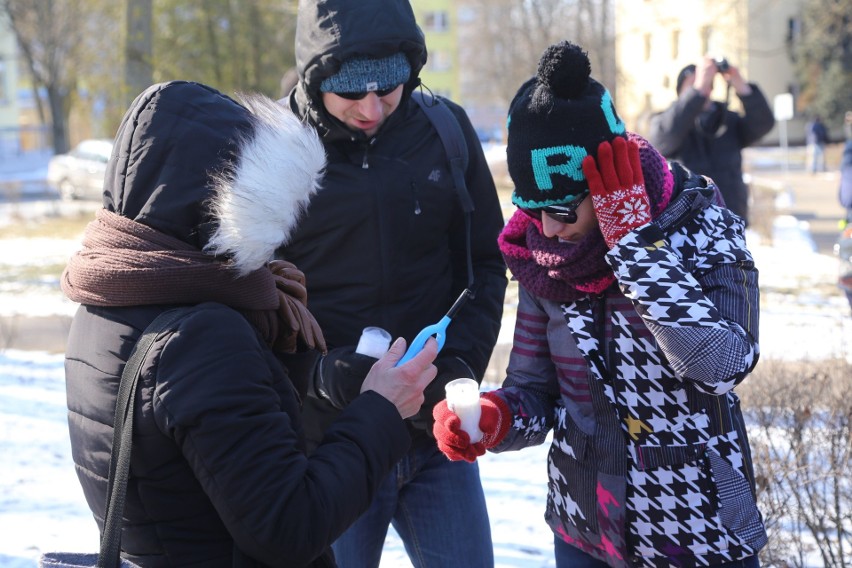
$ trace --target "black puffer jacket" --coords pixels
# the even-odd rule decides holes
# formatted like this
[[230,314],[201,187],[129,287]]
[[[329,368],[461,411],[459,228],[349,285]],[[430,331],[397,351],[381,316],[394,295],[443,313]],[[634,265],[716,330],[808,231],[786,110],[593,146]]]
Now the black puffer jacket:
[[[143,365],[137,398],[133,450],[122,540],[123,555],[144,566],[334,566],[328,547],[367,507],[379,483],[409,447],[410,440],[400,414],[390,402],[371,391],[360,396],[331,427],[326,438],[310,459],[305,456],[297,388],[284,367],[241,313],[221,303],[201,303],[158,340]],[[150,88],[137,99],[119,129],[104,191],[104,207],[203,249],[216,226],[225,221],[207,209],[210,187],[209,175],[237,156],[254,168],[257,179],[279,206],[297,210],[308,189],[282,184],[283,168],[297,178],[299,164],[285,152],[279,161],[253,154],[244,137],[256,129],[248,111],[223,95],[197,84],[177,82]],[[143,329],[168,306],[84,307],[74,316],[66,356],[67,399],[73,457],[84,493],[98,523],[102,528],[115,400],[122,369]],[[264,208],[247,195],[248,212],[261,227],[272,224]],[[246,243],[253,238],[247,230],[236,238]],[[269,106],[293,117],[270,100]],[[286,236],[293,226],[278,226]]]
[[774,125],[774,117],[765,97],[756,84],[750,84],[752,91],[749,95],[740,96],[744,111],[742,115],[727,109],[720,103],[713,103],[721,114],[721,125],[712,133],[704,132],[697,124],[708,98],[694,88],[684,89],[679,98],[667,109],[652,118],[649,140],[666,158],[677,160],[693,172],[710,177],[720,189],[727,208],[748,221],[748,189],[742,178],[742,150],[756,142],[771,130]]
[[[308,214],[280,256],[297,264],[307,277],[311,310],[324,330],[330,348],[356,345],[363,327],[380,326],[410,342],[424,326],[438,322],[467,284],[465,221],[445,151],[431,122],[409,95],[419,84],[418,74],[426,59],[425,41],[407,1],[343,0],[301,1],[296,46],[300,81],[288,99],[291,109],[319,130],[329,158],[321,190],[311,203]],[[413,430],[417,441],[426,440],[433,405],[444,397],[444,386],[450,379],[466,376],[481,380],[497,338],[507,282],[505,265],[495,241],[504,223],[494,183],[472,125],[461,107],[445,100],[463,128],[469,155],[466,184],[475,206],[471,221],[470,245],[476,298],[463,306],[449,326],[445,345],[436,362],[440,376],[427,388],[426,401]],[[402,51],[413,68],[400,105],[372,139],[348,129],[324,110],[319,89],[321,81],[338,70],[342,61],[354,54],[383,57]],[[309,438],[319,440],[323,424],[336,413],[324,400],[308,399],[306,407],[325,417],[318,426],[306,423]]]

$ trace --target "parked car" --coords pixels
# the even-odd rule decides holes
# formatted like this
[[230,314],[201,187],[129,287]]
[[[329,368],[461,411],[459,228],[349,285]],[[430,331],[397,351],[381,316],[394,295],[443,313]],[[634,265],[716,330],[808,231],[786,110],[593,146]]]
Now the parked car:
[[67,154],[59,154],[52,157],[48,164],[47,183],[58,192],[63,199],[101,199],[106,166],[112,151],[113,141],[105,139],[89,139],[81,142]]

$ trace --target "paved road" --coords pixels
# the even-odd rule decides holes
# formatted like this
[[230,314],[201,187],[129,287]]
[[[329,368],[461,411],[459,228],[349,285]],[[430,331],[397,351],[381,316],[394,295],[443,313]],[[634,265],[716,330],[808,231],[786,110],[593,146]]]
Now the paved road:
[[[842,144],[836,143],[828,146],[826,150],[828,172],[813,174],[805,171],[805,149],[801,147],[792,148],[787,151],[780,148],[750,148],[744,151],[744,168],[752,177],[753,219],[761,233],[772,232],[764,226],[779,215],[792,215],[801,222],[806,223],[818,251],[823,254],[833,254],[833,247],[840,232],[839,223],[844,218],[844,212],[838,201],[839,173],[838,169],[842,152]],[[766,210],[768,219],[760,219],[761,210]]]
[[757,171],[753,173],[752,185],[754,201],[752,219],[761,227],[763,236],[771,236],[771,229],[767,230],[761,217],[769,213],[769,219],[773,220],[779,215],[792,215],[801,222],[806,223],[818,251],[823,254],[833,254],[833,247],[840,232],[840,222],[844,216],[844,211],[838,200],[839,173],[835,172],[812,174],[800,170],[787,173]]
[[81,200],[69,201],[62,200],[52,193],[42,194],[31,193],[17,198],[0,198],[0,226],[6,225],[23,221],[36,221],[48,217],[69,217],[79,215],[83,213],[92,213],[102,205],[98,202]]

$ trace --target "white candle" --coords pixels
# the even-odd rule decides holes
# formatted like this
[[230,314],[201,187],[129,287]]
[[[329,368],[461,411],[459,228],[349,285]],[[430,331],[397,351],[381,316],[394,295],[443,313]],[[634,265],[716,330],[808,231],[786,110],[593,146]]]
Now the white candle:
[[469,434],[471,443],[476,443],[480,441],[483,435],[479,428],[481,412],[479,386],[475,380],[466,378],[461,378],[449,382],[445,388],[448,408],[460,418],[462,430]]
[[376,358],[381,358],[386,353],[389,348],[391,340],[391,335],[385,330],[379,327],[372,326],[364,328],[356,349],[357,353]]

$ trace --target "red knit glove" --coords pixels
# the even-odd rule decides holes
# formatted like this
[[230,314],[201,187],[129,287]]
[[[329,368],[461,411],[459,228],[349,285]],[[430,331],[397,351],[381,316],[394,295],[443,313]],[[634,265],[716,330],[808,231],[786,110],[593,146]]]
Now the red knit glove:
[[609,248],[613,248],[618,241],[630,231],[651,221],[651,210],[640,162],[638,145],[634,142],[618,137],[611,142],[605,141],[598,146],[597,161],[591,156],[586,156],[582,163],[582,168],[588,183],[600,229]]
[[505,436],[511,423],[511,414],[507,405],[498,395],[491,393],[485,393],[480,396],[481,413],[479,427],[483,434],[482,440],[471,445],[469,435],[461,429],[461,422],[459,417],[448,408],[446,400],[441,401],[433,408],[433,416],[435,420],[433,431],[439,449],[452,461],[459,461],[463,459],[469,462],[473,462],[487,450],[499,444]]

